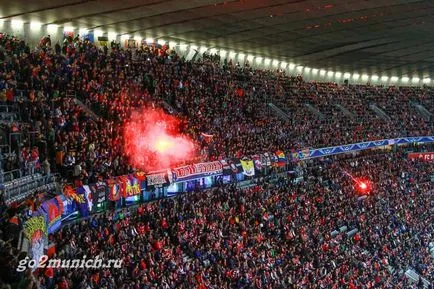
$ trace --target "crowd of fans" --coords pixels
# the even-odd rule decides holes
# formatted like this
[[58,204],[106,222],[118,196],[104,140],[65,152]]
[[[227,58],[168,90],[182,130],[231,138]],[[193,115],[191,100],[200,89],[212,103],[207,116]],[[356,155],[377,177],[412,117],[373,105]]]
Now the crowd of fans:
[[[150,289],[155,288],[264,288],[409,288],[403,271],[410,267],[430,281],[434,270],[429,250],[432,227],[432,165],[408,161],[401,152],[389,153],[378,152],[354,157],[337,157],[302,165],[303,181],[296,183],[283,178],[276,183],[261,180],[251,188],[241,188],[231,185],[141,205],[136,212],[106,213],[64,228],[49,239],[57,245],[57,257],[75,259],[85,255],[124,260],[122,269],[41,270],[35,276],[26,271],[25,276],[11,271],[18,255],[8,243],[2,243],[2,256],[10,271],[2,269],[2,279],[21,288],[71,289],[92,288]],[[123,154],[122,126],[133,110],[146,106],[172,108],[181,120],[181,132],[198,141],[200,158],[208,160],[249,155],[269,151],[298,149],[327,146],[393,137],[432,135],[434,122],[425,119],[410,101],[424,105],[433,114],[433,92],[430,88],[405,88],[306,82],[300,77],[287,77],[284,72],[252,69],[247,62],[244,66],[209,56],[197,61],[187,61],[166,46],[145,46],[138,49],[124,49],[116,45],[100,49],[88,40],[70,39],[51,50],[51,39],[32,51],[24,41],[0,34],[0,101],[9,105],[18,104],[20,121],[0,123],[0,140],[9,145],[12,153],[0,161],[3,170],[19,169],[25,173],[58,171],[66,178],[91,183],[98,179],[128,173],[134,170]],[[371,196],[356,196],[352,179],[343,171],[349,171],[355,177],[364,176],[372,180],[374,187]],[[289,118],[277,114],[269,107],[270,102],[282,109]],[[18,137],[8,139],[11,132]]]
[[[427,121],[409,104],[409,100],[426,105],[431,104],[434,93],[430,88],[403,88],[362,85],[343,86],[332,83],[305,82],[301,77],[288,77],[280,70],[273,71],[254,69],[247,63],[243,66],[230,62],[218,63],[219,59],[207,55],[196,62],[186,61],[166,46],[143,46],[138,49],[125,49],[117,46],[101,49],[87,40],[71,39],[53,49],[47,44],[32,50],[22,41],[3,34],[0,40],[0,90],[10,102],[19,100],[24,123],[30,123],[44,146],[38,147],[42,163],[47,157],[53,166],[67,173],[86,180],[101,174],[106,177],[126,173],[132,170],[122,152],[123,139],[121,126],[133,110],[144,106],[163,107],[171,106],[183,121],[181,132],[190,135],[199,143],[202,160],[249,155],[267,151],[299,149],[334,145],[401,136],[432,135],[433,121]],[[280,118],[267,106],[271,101],[288,114],[288,119]],[[370,107],[374,103],[391,118],[382,120]],[[335,105],[342,105],[349,113],[344,113]],[[90,108],[98,115],[92,117],[86,108]],[[312,111],[305,104],[313,106],[316,110]],[[213,136],[206,139],[202,135]]]
[[[124,289],[163,288],[389,288],[419,288],[423,283],[411,285],[404,274],[408,267],[430,280],[434,271],[434,265],[429,250],[433,226],[433,187],[430,179],[432,164],[409,161],[402,152],[376,152],[353,157],[345,156],[302,165],[303,180],[296,182],[283,178],[273,183],[262,179],[249,188],[239,188],[232,184],[201,192],[189,193],[175,197],[141,205],[133,210],[106,213],[64,227],[49,239],[56,244],[56,259],[79,259],[85,256],[99,256],[104,259],[122,259],[122,268],[76,269],[50,269],[39,271],[36,278],[40,288],[120,288]],[[351,173],[354,178],[365,177],[372,181],[373,187],[369,195],[360,195],[355,188],[354,182],[344,171]]]

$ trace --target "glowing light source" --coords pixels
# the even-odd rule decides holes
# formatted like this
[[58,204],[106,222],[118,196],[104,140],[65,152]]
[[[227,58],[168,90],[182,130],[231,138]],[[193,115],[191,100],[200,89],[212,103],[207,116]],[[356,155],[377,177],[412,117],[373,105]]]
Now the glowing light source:
[[170,41],[169,43],[169,47],[172,49],[177,46],[177,43],[173,41]]
[[262,62],[262,57],[256,57],[256,62],[258,63]]
[[115,32],[109,32],[108,35],[108,39],[112,40],[116,40],[117,36],[117,33]]
[[163,46],[164,44],[165,46],[166,42],[164,39],[159,39],[157,42],[158,44]]
[[122,35],[121,36],[121,41],[124,41],[130,39],[130,35],[128,34],[124,34]]
[[50,33],[56,33],[59,27],[57,26],[59,25],[54,24],[50,24],[48,25],[47,26],[47,32]]
[[332,76],[333,78],[334,72],[332,71],[328,71],[327,74],[327,76],[331,78]]
[[279,61],[275,59],[276,60],[273,60],[272,64],[274,67],[278,67],[279,63]]
[[326,70],[322,69],[320,71],[320,76],[325,76],[326,74]]
[[65,31],[63,32],[73,32],[74,31],[74,27],[70,26],[65,26],[63,30]]
[[340,72],[336,72],[335,75],[335,77],[339,79],[340,77],[341,79],[342,73]]
[[41,29],[42,24],[39,22],[32,21],[31,23],[30,21],[30,28],[32,31],[36,31]]
[[381,81],[386,82],[387,82],[389,78],[387,77],[389,76],[382,76],[381,79]]
[[153,44],[154,43],[154,39],[152,38],[146,38],[145,40],[147,44]]
[[264,60],[264,65],[269,66],[271,62],[271,59],[267,58]]
[[317,75],[319,71],[317,68],[313,68],[312,70],[312,74],[315,75]]
[[293,70],[295,68],[295,64],[293,63],[289,63],[289,66],[288,66],[290,70]]
[[179,46],[182,51],[186,50],[188,46],[187,44],[181,43]]
[[354,80],[358,80],[360,77],[361,76],[357,73],[353,73],[352,77]]
[[298,66],[297,67],[297,71],[301,72],[302,71],[304,67],[300,65]]
[[396,82],[400,79],[396,76],[392,76],[390,79],[391,82]]
[[378,81],[379,77],[376,75],[372,75],[371,78],[372,81]]
[[210,53],[212,54],[216,54],[217,50],[216,48],[212,48],[211,50],[210,48]]
[[142,37],[139,35],[135,35],[134,38],[135,41],[140,42],[142,41]]
[[351,73],[347,72],[345,74],[344,72],[344,77],[345,79],[349,79],[351,77]]
[[305,67],[304,70],[305,73],[309,73],[311,70],[311,68],[309,67]]
[[12,20],[11,23],[12,28],[15,29],[19,29],[23,27],[24,23],[23,21],[19,20]]
[[280,62],[280,67],[282,68],[286,68],[288,65],[288,63],[284,61]]
[[128,158],[129,163],[138,168],[144,170],[156,170],[166,168],[186,160],[191,159],[195,150],[195,145],[193,141],[179,132],[181,121],[175,117],[167,114],[163,110],[142,109],[132,113],[129,119],[124,123],[123,132],[125,143],[123,149],[125,154]]
[[201,54],[202,53],[204,53],[209,49],[205,46],[201,46],[199,50]]
[[371,182],[365,179],[355,179],[356,185],[356,189],[358,192],[359,193],[363,195],[366,195],[370,193],[372,189],[372,185]]
[[367,74],[363,74],[362,76],[362,80],[365,81],[366,81],[370,78],[369,77]]
[[254,58],[254,56],[252,55],[248,55],[247,58],[247,59],[250,63]]
[[103,31],[98,29],[94,30],[94,36],[97,38],[102,36],[103,35]]
[[79,35],[82,36],[88,34],[88,29],[84,28],[80,28],[79,31]]
[[403,83],[407,83],[409,80],[409,78],[407,77],[402,77],[401,80]]
[[424,78],[423,81],[424,84],[429,84],[431,81],[431,79],[427,77],[428,78]]
[[245,58],[245,54],[243,53],[239,53],[238,55],[238,59],[241,60],[243,60]]
[[412,83],[419,83],[420,79],[421,78],[415,77],[412,78]]

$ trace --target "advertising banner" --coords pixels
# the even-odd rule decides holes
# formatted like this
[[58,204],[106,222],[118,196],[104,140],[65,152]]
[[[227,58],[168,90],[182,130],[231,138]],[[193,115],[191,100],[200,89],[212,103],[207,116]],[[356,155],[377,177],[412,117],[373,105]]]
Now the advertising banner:
[[213,162],[201,163],[176,168],[172,170],[174,178],[174,181],[183,181],[202,178],[203,177],[215,175],[221,175],[223,172],[223,167],[222,163],[218,161]]

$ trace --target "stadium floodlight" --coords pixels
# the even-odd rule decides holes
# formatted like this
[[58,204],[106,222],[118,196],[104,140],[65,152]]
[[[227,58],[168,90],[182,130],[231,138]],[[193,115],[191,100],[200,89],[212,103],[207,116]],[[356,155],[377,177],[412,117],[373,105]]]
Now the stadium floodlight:
[[184,43],[181,43],[179,46],[182,51],[183,49],[183,51],[187,49],[188,45]]
[[377,75],[372,75],[371,78],[371,80],[376,82],[377,80],[378,82],[379,76]]
[[331,71],[331,70],[327,72],[327,76],[330,78],[333,77],[334,73],[334,71]]
[[271,62],[271,59],[267,58],[264,60],[264,65],[269,66]]
[[190,49],[194,50],[198,50],[198,46],[196,45],[190,45]]
[[305,73],[310,73],[311,69],[310,67],[305,67],[304,70]]
[[113,32],[109,32],[108,35],[108,39],[113,40],[115,40],[117,37],[117,33],[112,31]]
[[297,71],[301,72],[301,70],[302,72],[304,67],[300,65],[296,67]]
[[139,35],[135,35],[134,38],[135,41],[140,42],[142,41],[142,37]]
[[347,72],[345,74],[344,72],[344,77],[345,79],[349,79],[351,77],[351,73]]
[[278,67],[279,63],[280,62],[276,59],[275,58],[272,62],[272,64],[274,67]]
[[201,54],[202,53],[204,53],[209,49],[205,46],[201,46],[199,50]]
[[157,43],[162,46],[166,44],[166,41],[163,39],[159,39],[158,38]]
[[74,31],[74,27],[70,26],[65,26],[63,30],[65,32],[73,32]]
[[121,41],[124,41],[130,39],[130,35],[128,34],[124,34],[122,35],[121,36]]
[[253,55],[249,54],[247,57],[247,59],[249,62],[253,61],[254,57]]
[[257,58],[256,56],[256,62],[258,63],[262,62],[262,57],[258,56]]
[[396,82],[400,79],[396,76],[392,76],[390,79],[391,82]]
[[295,64],[293,63],[289,63],[289,66],[288,66],[290,70],[293,70],[295,68]]
[[337,79],[341,78],[342,74],[341,72],[336,72],[335,74],[335,78],[339,78]]
[[325,71],[327,70],[321,69],[320,71],[320,75],[323,76],[325,76],[327,72]]
[[418,77],[413,77],[412,79],[412,83],[419,83],[420,82],[420,78]]
[[30,22],[30,28],[32,31],[36,31],[41,29],[42,24],[39,22],[34,21]]
[[238,59],[244,59],[245,58],[245,54],[243,53],[239,53],[238,55]]
[[369,79],[369,75],[365,74],[362,75],[362,80],[365,81],[367,81]]
[[387,82],[389,78],[387,77],[389,76],[382,76],[381,79],[382,82]]
[[103,35],[103,31],[98,29],[94,30],[94,35],[96,38],[102,36]]
[[82,36],[88,34],[88,29],[86,28],[80,28],[79,31],[79,35]]
[[50,33],[56,33],[59,27],[58,25],[54,24],[51,24],[47,25],[47,32]]
[[284,61],[280,62],[280,67],[282,68],[286,68],[288,65],[288,63]]
[[312,75],[317,75],[319,71],[317,68],[313,68],[312,71]]
[[145,39],[145,42],[148,44],[153,44],[154,43],[154,39],[150,37],[149,37]]
[[216,54],[217,50],[216,48],[211,48],[210,51],[211,54]]
[[428,76],[427,78],[424,78],[423,81],[424,84],[428,84],[432,81],[431,80]]
[[19,29],[23,27],[24,23],[22,20],[12,20],[11,23],[12,28],[15,29]]
[[409,81],[409,77],[402,77],[401,80],[403,83],[407,83]]
[[170,48],[172,49],[177,46],[177,43],[173,41],[170,41],[169,44]]
[[354,80],[358,80],[360,77],[361,76],[357,73],[353,73],[352,77]]

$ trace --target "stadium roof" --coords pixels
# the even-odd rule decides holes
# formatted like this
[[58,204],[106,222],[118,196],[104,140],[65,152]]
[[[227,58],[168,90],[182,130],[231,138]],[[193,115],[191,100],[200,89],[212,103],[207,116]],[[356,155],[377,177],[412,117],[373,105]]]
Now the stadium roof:
[[356,72],[369,74],[424,77],[428,75],[434,75],[434,0],[330,0],[326,1],[300,0],[226,0],[106,0],[15,0],[0,2],[0,15],[3,20],[39,21],[43,23],[107,31],[114,31],[120,34],[138,35],[155,39],[163,38],[172,41],[194,43],[199,46],[241,52],[306,66],[345,72]]

